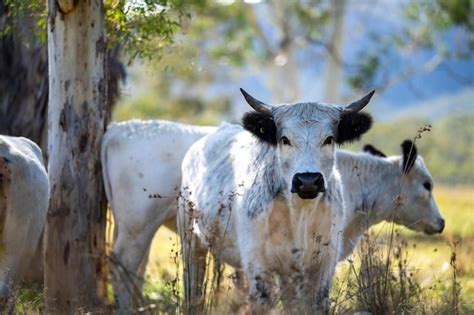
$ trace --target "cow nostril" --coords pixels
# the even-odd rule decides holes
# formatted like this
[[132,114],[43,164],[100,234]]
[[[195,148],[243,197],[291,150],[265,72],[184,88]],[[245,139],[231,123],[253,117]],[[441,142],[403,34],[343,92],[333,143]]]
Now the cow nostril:
[[445,220],[443,219],[438,219],[438,223],[439,227],[437,231],[437,233],[442,233],[445,227]]

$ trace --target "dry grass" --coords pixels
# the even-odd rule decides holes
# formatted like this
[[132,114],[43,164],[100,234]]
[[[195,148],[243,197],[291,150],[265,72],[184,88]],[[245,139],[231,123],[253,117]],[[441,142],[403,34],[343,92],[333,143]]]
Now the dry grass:
[[[382,223],[372,228],[368,238],[352,257],[352,262],[347,261],[340,264],[336,274],[334,287],[331,293],[333,304],[332,313],[349,313],[362,310],[371,310],[373,314],[417,313],[436,314],[468,314],[474,310],[474,187],[437,187],[434,192],[436,200],[447,223],[446,228],[441,236],[427,236],[409,231],[405,228],[386,223]],[[179,240],[175,234],[163,227],[154,239],[146,278],[152,285],[147,288],[163,288],[159,284],[176,278],[175,256]],[[207,305],[215,305],[208,309],[208,313],[219,314],[225,309],[226,311],[239,309],[235,300],[242,301],[242,296],[235,292],[231,278],[233,270],[224,271],[224,289],[219,291]],[[156,291],[148,290],[147,294],[151,297],[157,297]],[[389,249],[390,234],[393,243]]]
[[[474,187],[441,187],[435,189],[435,197],[447,224],[442,236],[425,236],[391,224],[383,223],[373,227],[364,241],[350,260],[340,263],[337,270],[331,295],[332,306],[331,313],[338,314],[352,314],[357,311],[369,311],[374,314],[474,314]],[[163,227],[154,238],[147,270],[144,290],[145,296],[141,310],[143,314],[162,314],[181,313],[182,295],[179,249],[179,239],[175,233]],[[208,299],[206,301],[206,310],[208,314],[221,314],[242,313],[245,308],[245,296],[235,288],[232,269],[228,268],[223,271],[221,285],[217,289],[214,264],[209,260],[209,272],[207,276]],[[42,294],[41,289],[31,289],[16,291],[16,314],[39,314],[42,307]]]

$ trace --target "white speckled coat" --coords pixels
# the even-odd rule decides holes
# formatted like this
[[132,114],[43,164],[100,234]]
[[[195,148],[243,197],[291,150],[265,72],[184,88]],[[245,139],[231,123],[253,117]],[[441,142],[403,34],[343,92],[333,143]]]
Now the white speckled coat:
[[[282,105],[273,111],[280,138],[284,135],[293,141],[291,147],[281,144],[276,147],[260,141],[239,126],[223,125],[218,131],[197,141],[186,154],[182,164],[183,176],[178,218],[180,226],[184,251],[186,281],[193,283],[187,288],[195,292],[200,280],[196,274],[203,259],[193,256],[207,248],[221,260],[245,271],[249,280],[250,297],[254,310],[269,309],[274,301],[275,281],[274,275],[278,276],[286,297],[295,296],[301,302],[316,308],[325,308],[330,283],[340,251],[345,217],[342,186],[339,174],[335,165],[334,143],[322,144],[332,132],[341,111],[340,107],[311,103],[302,103],[293,105]],[[313,199],[303,199],[290,192],[292,174],[302,172],[320,172],[324,176],[326,192]],[[187,292],[189,297],[193,300],[193,292]]]

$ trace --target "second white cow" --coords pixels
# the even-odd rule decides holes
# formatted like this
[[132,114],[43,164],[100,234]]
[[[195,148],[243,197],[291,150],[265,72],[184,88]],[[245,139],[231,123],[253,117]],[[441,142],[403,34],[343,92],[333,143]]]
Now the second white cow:
[[[181,183],[181,171],[180,166],[184,155],[193,142],[218,129],[214,127],[193,126],[163,121],[145,121],[133,120],[127,122],[112,124],[107,131],[102,144],[102,162],[104,174],[104,182],[115,219],[120,225],[123,232],[121,241],[114,244],[114,256],[130,274],[138,274],[139,265],[147,262],[146,252],[157,229],[163,224],[176,232],[176,189]],[[391,221],[420,232],[431,233],[441,232],[444,223],[432,194],[433,180],[421,156],[411,152],[417,162],[403,175],[403,164],[404,154],[387,157],[370,147],[365,150],[373,154],[351,152],[340,150],[336,151],[336,159],[342,179],[346,186],[346,199],[349,211],[348,224],[344,231],[344,237],[342,257],[347,257],[352,251],[367,228],[383,220]],[[132,286],[132,278],[122,274],[120,280],[125,283],[114,286],[116,297],[122,306],[141,290],[140,286]],[[402,203],[395,202],[397,195],[403,196]]]

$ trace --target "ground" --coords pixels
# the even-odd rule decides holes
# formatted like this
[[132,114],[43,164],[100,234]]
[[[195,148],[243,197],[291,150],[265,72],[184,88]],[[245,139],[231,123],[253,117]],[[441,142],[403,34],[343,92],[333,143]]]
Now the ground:
[[[422,292],[417,303],[423,305],[424,313],[453,314],[453,298],[459,306],[458,313],[465,314],[474,313],[474,187],[436,187],[434,191],[436,201],[446,221],[446,228],[442,235],[430,236],[412,232],[402,227],[386,223],[382,223],[372,228],[368,237],[382,247],[383,265],[391,235],[393,236],[392,258],[391,262],[395,287],[395,304],[399,303],[400,283],[405,280],[398,280],[401,268],[407,272],[405,278],[407,285],[416,284],[416,292]],[[178,244],[179,240],[176,234],[163,227],[154,238],[146,275],[145,293],[149,300],[149,308],[155,310],[151,313],[175,313],[177,307],[180,303],[180,286],[178,268],[180,264]],[[359,250],[353,257],[353,265],[348,261],[340,263],[338,267],[331,296],[334,300],[334,313],[351,313],[371,306],[355,305],[360,298],[361,289],[355,289],[354,283],[360,280],[359,269],[360,265]],[[17,292],[17,314],[25,313],[25,309],[39,309],[42,304],[41,294],[39,290],[24,289]],[[228,287],[231,281],[228,277],[224,277],[224,287],[225,299],[229,300]],[[404,293],[410,301],[415,292]],[[223,275],[228,276],[233,272],[227,269]],[[220,310],[211,312],[215,314],[223,313]],[[397,252],[398,247],[402,249],[404,253]],[[229,313],[229,305],[224,312]],[[349,293],[348,282],[352,288]],[[382,295],[381,299],[386,300],[386,296]],[[243,301],[242,295],[237,300]],[[418,307],[415,313],[420,313]],[[34,311],[27,314],[37,314]],[[457,278],[453,280],[454,273]],[[369,296],[369,301],[374,299]]]

